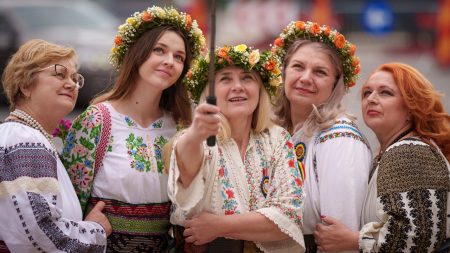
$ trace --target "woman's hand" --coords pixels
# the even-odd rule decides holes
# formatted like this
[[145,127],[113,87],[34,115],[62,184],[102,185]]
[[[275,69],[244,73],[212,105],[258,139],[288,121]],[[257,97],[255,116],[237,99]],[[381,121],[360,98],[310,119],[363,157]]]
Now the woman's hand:
[[342,223],[332,217],[328,217],[322,216],[322,224],[320,223],[316,225],[316,229],[314,232],[315,241],[317,245],[319,250],[327,252],[337,252],[347,250],[358,250],[359,246],[358,243],[358,239],[359,233],[356,231],[352,231],[349,229]]
[[194,216],[190,219],[186,220],[184,225],[185,229],[183,235],[185,238],[185,242],[192,243],[196,245],[202,245],[210,242],[214,240],[218,237],[220,237],[218,232],[220,228],[219,226],[215,225],[220,218],[220,216],[206,212],[203,212]]
[[220,118],[218,114],[220,111],[217,106],[205,103],[202,103],[196,107],[192,124],[189,128],[186,134],[189,135],[190,139],[194,141],[198,141],[202,142],[210,136],[218,134],[220,125]]
[[98,223],[103,227],[105,231],[107,236],[109,236],[112,232],[112,227],[106,216],[102,213],[103,207],[104,209],[105,204],[103,201],[99,201],[94,207],[88,214],[85,219],[85,221],[93,221]]

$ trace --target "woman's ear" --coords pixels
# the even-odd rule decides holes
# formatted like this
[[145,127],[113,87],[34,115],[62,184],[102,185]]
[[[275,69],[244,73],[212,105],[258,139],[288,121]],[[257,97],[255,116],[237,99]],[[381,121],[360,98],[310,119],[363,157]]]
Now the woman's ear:
[[29,99],[31,96],[31,86],[29,86],[27,87],[22,84],[19,86],[19,90],[22,95],[25,99]]

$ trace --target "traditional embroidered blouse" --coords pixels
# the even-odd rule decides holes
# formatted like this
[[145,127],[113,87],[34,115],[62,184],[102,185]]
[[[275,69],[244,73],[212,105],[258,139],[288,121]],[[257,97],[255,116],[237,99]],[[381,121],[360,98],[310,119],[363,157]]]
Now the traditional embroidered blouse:
[[384,153],[370,181],[369,189],[364,206],[362,220],[363,227],[360,232],[359,243],[363,252],[432,252],[438,249],[447,236],[446,231],[450,232],[450,223],[447,216],[449,200],[450,183],[448,163],[440,151],[417,138],[407,138],[391,145]]
[[[366,194],[368,179],[371,163],[372,155],[366,139],[351,120],[345,117],[342,117],[336,120],[335,124],[328,129],[318,133],[309,140],[306,145],[301,141],[302,135],[295,135],[294,143],[297,148],[297,154],[299,162],[303,162],[306,176],[304,183],[304,188],[307,198],[305,199],[304,212],[304,234],[313,234],[316,224],[321,222],[320,217],[322,215],[334,217],[342,222],[351,229],[356,230],[360,230],[360,216],[364,199]],[[306,150],[306,155],[304,151],[302,155],[302,150]]]
[[275,223],[285,233],[290,236],[289,240],[263,243],[257,243],[258,247],[267,252],[301,252],[304,248],[303,236],[301,227],[302,221],[302,208],[304,196],[302,189],[302,182],[293,151],[293,146],[288,132],[277,126],[258,134],[251,132],[248,146],[246,152],[244,161],[242,161],[238,147],[234,140],[230,139],[224,142],[219,141],[215,147],[208,147],[205,142],[204,149],[203,164],[198,174],[188,188],[182,187],[179,182],[179,173],[174,150],[172,154],[169,175],[169,196],[173,202],[174,210],[171,217],[171,222],[182,226],[184,220],[191,215],[206,211],[221,215],[227,215],[257,211]]
[[82,211],[69,177],[58,156],[51,148],[49,141],[37,130],[16,122],[7,122],[0,125],[0,240],[5,242],[11,252],[104,252],[106,248],[106,234],[102,226],[95,222],[89,221],[82,221]]
[[[170,225],[169,220],[170,204],[167,192],[167,182],[168,176],[164,169],[162,158],[162,148],[177,130],[176,125],[170,114],[166,113],[148,127],[143,127],[139,125],[131,118],[116,111],[108,101],[97,105],[91,106],[74,121],[65,142],[63,157],[70,176],[83,208],[89,203],[89,208],[100,200],[106,202],[105,212],[113,228],[113,235],[108,238],[108,250],[113,243],[118,243],[123,253],[132,248],[126,249],[122,244],[143,247],[150,251],[155,249],[150,247],[153,242],[146,241],[150,236],[159,235],[158,243],[166,235]],[[146,240],[133,243],[125,243],[133,236],[146,236]],[[106,144],[104,157],[100,158],[96,155],[99,147]],[[101,141],[102,131],[109,131],[102,136],[108,136],[106,143]],[[126,235],[126,238],[118,239],[117,234]],[[101,161],[102,163],[97,169],[96,164]]]

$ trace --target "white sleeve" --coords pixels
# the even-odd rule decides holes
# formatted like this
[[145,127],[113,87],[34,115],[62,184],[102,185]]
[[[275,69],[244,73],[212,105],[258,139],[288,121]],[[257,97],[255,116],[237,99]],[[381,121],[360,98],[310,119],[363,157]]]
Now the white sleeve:
[[61,210],[57,207],[57,203],[62,200],[57,177],[57,165],[56,154],[41,143],[26,139],[28,142],[18,142],[13,145],[0,145],[0,204],[1,208],[0,223],[0,240],[4,241],[11,252],[69,252],[73,251],[98,252],[104,252],[106,247],[106,234],[102,226],[94,222],[77,221],[65,219]]
[[208,178],[210,168],[214,168],[212,156],[213,149],[211,149],[204,145],[204,151],[202,165],[194,179],[188,187],[183,187],[180,182],[180,172],[177,163],[175,149],[177,143],[175,140],[172,150],[170,160],[168,184],[168,194],[173,206],[173,211],[171,215],[171,224],[183,225],[184,220],[192,215],[202,211],[202,200],[204,200],[206,188],[206,178]]
[[360,140],[348,137],[340,137],[338,138],[328,139],[321,143],[317,144],[316,151],[317,170],[319,182],[320,202],[321,215],[334,217],[341,221],[352,230],[360,230],[360,217],[363,204],[366,195],[371,162],[371,152],[367,145]]

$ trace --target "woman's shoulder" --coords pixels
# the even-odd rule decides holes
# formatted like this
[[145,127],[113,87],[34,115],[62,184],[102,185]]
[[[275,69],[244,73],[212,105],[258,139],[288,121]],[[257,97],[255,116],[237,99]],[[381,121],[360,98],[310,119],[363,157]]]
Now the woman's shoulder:
[[315,140],[316,143],[324,143],[334,139],[339,139],[340,142],[347,140],[355,140],[364,144],[368,147],[370,146],[367,140],[354,121],[344,115],[343,117],[337,118],[334,122],[332,126],[325,130],[320,132],[317,136]]
[[278,139],[290,139],[291,137],[290,133],[284,128],[280,126],[276,125],[273,125],[262,132],[261,135],[263,138]]
[[39,131],[24,124],[19,122],[10,121],[0,124],[0,146],[12,146],[21,143],[27,143],[30,145],[42,145],[47,142],[45,138]]
[[380,193],[399,192],[404,192],[410,190],[419,188],[432,189],[449,189],[450,184],[449,179],[449,173],[445,159],[441,154],[437,148],[425,142],[418,138],[407,138],[391,145],[384,153],[379,163],[378,180],[382,181],[386,187],[382,188]]

